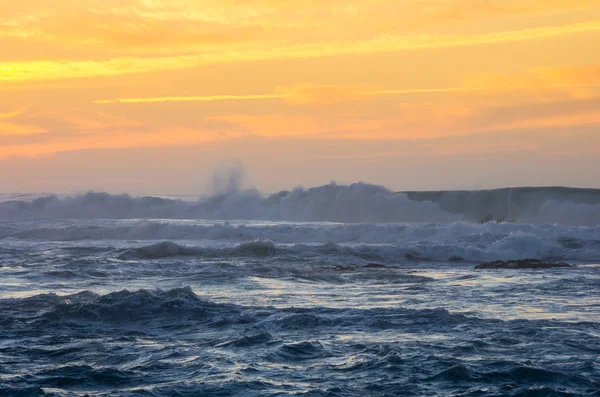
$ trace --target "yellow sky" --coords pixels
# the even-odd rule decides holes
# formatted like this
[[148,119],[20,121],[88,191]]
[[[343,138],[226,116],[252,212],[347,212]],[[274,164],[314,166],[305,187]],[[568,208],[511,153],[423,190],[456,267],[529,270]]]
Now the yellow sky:
[[[317,177],[310,166],[288,184],[361,179],[387,184],[395,188],[422,188],[474,186],[483,178],[487,187],[503,184],[596,184],[596,175],[577,163],[577,158],[600,155],[600,3],[596,0],[325,0],[317,2],[290,0],[195,1],[183,0],[0,0],[0,169],[0,191],[101,188],[111,190],[124,188],[114,170],[97,173],[97,186],[60,159],[73,158],[88,162],[86,168],[101,169],[112,157],[145,150],[149,157],[136,158],[136,166],[151,165],[150,153],[163,150],[175,173],[190,165],[177,156],[177,148],[196,148],[198,156],[213,161],[240,159],[254,167],[256,183],[266,189],[284,188],[284,174],[304,160],[320,166]],[[410,145],[421,148],[420,157],[438,165],[405,186],[394,175],[410,173],[397,168]],[[515,167],[498,177],[497,162],[508,156],[531,156],[539,172],[511,180]],[[473,159],[488,155],[476,176],[451,166],[456,156]],[[139,191],[179,189],[167,176],[154,179]],[[569,173],[546,174],[559,158]],[[261,149],[274,154],[271,158],[252,150],[248,142],[260,142]],[[389,148],[358,156],[361,146]],[[333,148],[329,157],[316,153],[316,148]],[[95,156],[81,157],[72,155],[92,150]],[[63,177],[74,181],[70,184],[58,183]],[[448,172],[452,177],[440,178],[439,172]],[[335,148],[353,153],[346,157]],[[377,162],[385,171],[370,167]],[[210,167],[201,162],[192,166]]]

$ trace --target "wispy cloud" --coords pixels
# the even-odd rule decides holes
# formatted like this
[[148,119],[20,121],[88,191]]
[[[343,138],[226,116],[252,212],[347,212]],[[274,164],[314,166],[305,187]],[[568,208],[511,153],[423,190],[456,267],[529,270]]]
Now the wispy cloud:
[[27,111],[28,107],[27,106],[23,106],[16,109],[12,111],[1,113],[0,114],[0,120],[4,120],[14,118],[19,116],[23,114]]
[[287,94],[278,94],[273,94],[240,95],[224,95],[202,96],[170,96],[160,97],[138,98],[124,98],[105,100],[99,100],[93,102],[99,104],[134,103],[150,103],[173,102],[206,102],[230,100],[255,100],[278,99],[288,98],[291,96]]
[[42,133],[47,133],[48,131],[44,128],[34,125],[24,124],[8,123],[0,122],[0,136],[23,136],[34,135]]
[[399,95],[440,93],[444,94],[485,92],[496,91],[512,91],[567,88],[580,87],[600,87],[600,82],[596,83],[562,84],[532,85],[503,85],[480,87],[450,87],[428,88],[382,89],[372,89],[357,85],[327,85],[323,86],[315,85],[311,86],[303,85],[288,87],[278,87],[275,93],[244,95],[182,96],[173,96],[138,98],[120,98],[94,101],[95,104],[127,104],[150,103],[179,102],[206,102],[236,100],[255,100],[284,99],[293,104],[330,104],[359,99],[368,99],[369,97]]
[[13,136],[26,136],[39,134],[47,132],[47,129],[39,126],[21,122],[17,119],[26,113],[29,108],[28,106],[22,106],[12,111],[0,113],[0,137]]

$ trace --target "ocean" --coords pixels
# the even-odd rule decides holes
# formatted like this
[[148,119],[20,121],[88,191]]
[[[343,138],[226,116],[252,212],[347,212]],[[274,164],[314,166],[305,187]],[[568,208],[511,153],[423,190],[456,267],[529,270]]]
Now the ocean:
[[[396,192],[378,186],[360,183],[346,186],[334,184],[265,195],[253,190],[234,191],[193,200],[89,192],[81,195],[1,195],[0,204],[0,396],[560,396],[600,396],[600,190],[557,187],[500,189],[483,191]],[[527,258],[574,263],[573,268],[474,270],[478,263]]]

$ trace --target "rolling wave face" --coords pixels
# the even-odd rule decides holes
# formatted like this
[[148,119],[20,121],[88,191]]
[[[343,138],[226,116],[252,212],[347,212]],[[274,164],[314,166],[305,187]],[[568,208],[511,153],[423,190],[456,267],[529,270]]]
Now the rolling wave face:
[[[425,322],[437,327],[450,327],[455,324],[480,321],[461,314],[453,314],[442,308],[420,310],[403,308],[389,309],[340,309],[322,308],[306,309],[286,308],[282,309],[247,307],[231,304],[215,303],[199,297],[188,287],[167,290],[139,290],[135,291],[123,290],[101,295],[87,291],[65,296],[49,295],[38,295],[20,300],[0,302],[8,314],[21,310],[21,320],[27,319],[31,325],[42,327],[70,328],[73,323],[103,325],[107,323],[118,327],[125,327],[138,323],[142,323],[149,326],[148,330],[163,330],[189,324],[191,319],[200,327],[220,327],[238,324],[253,325],[258,334],[239,340],[222,342],[222,346],[233,344],[243,344],[248,345],[269,341],[268,332],[278,332],[323,326],[341,329],[359,326],[380,330],[385,323],[385,328],[419,328]],[[30,333],[38,333],[41,329],[32,329]],[[300,345],[296,348],[284,350],[303,350]],[[104,332],[103,326],[98,331]]]
[[129,249],[119,255],[120,259],[130,260],[137,259],[155,259],[179,256],[195,256],[207,258],[213,257],[217,258],[222,257],[242,257],[267,256],[273,254],[277,251],[275,246],[272,242],[266,241],[258,241],[241,244],[231,248],[213,248],[186,246],[167,241],[138,248]]
[[359,222],[439,222],[444,223],[462,220],[474,222],[489,221],[505,221],[527,223],[554,223],[570,225],[600,225],[600,189],[546,188],[512,188],[482,191],[451,191],[394,193],[380,186],[359,183],[347,186],[333,184],[307,189],[297,189],[264,196],[253,190],[233,192],[205,198],[195,202],[154,197],[135,197],[92,192],[79,196],[67,197],[45,196],[30,200],[10,200],[0,203],[0,219],[34,219],[80,218],[97,219],[154,218],[232,219],[306,221]]
[[[600,242],[596,241],[570,240],[547,240],[529,235],[516,235],[512,236],[491,236],[486,242],[474,245],[461,241],[438,243],[422,242],[381,245],[343,245],[332,243],[321,245],[308,245],[302,244],[278,246],[269,241],[257,241],[224,248],[212,248],[182,245],[171,242],[164,242],[127,250],[117,256],[121,260],[138,260],[193,256],[198,258],[215,259],[266,257],[278,254],[285,255],[288,260],[306,258],[320,258],[324,260],[330,257],[346,257],[351,263],[374,262],[389,264],[424,261],[443,262],[460,262],[477,263],[501,260],[526,259],[573,261],[585,263],[595,263],[600,261]],[[312,271],[307,267],[307,272]]]

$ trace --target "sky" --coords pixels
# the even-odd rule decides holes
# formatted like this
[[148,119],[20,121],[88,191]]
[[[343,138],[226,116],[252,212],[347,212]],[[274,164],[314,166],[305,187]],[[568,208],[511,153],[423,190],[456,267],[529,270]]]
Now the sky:
[[232,163],[244,165],[249,184],[267,192],[300,186],[366,181],[399,190],[472,189],[530,185],[600,186],[600,2],[593,0],[323,0],[316,2],[293,0],[235,0],[205,1],[174,0],[0,0],[0,193],[102,191],[141,194],[199,194],[207,191],[213,171]]

